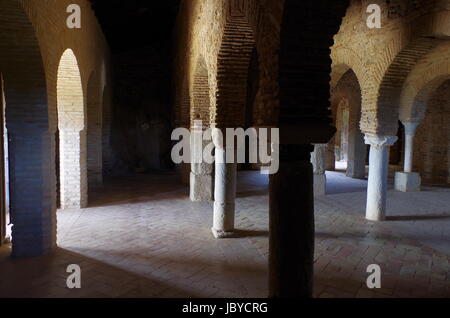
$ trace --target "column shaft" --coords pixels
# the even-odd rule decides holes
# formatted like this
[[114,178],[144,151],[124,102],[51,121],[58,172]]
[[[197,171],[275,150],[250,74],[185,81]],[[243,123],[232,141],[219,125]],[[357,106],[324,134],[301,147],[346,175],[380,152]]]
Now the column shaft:
[[405,138],[405,156],[404,171],[410,173],[408,172],[412,172],[413,152],[413,139],[414,137],[410,135],[406,135]]
[[408,173],[412,172],[413,160],[413,153],[414,137],[419,123],[411,123],[403,122],[403,124],[405,128],[405,153],[404,172]]
[[213,200],[213,190],[214,186],[213,181],[213,165],[203,161],[203,151],[207,145],[212,141],[210,140],[203,140],[203,126],[194,126],[191,130],[191,161],[192,159],[190,178],[190,200],[196,202],[207,202]]
[[371,145],[369,163],[369,173],[367,195],[366,218],[373,221],[381,221],[385,219],[386,207],[387,185],[389,158],[389,146],[393,145],[397,139],[397,137],[383,137],[371,135],[366,135],[366,143]]
[[312,146],[286,145],[280,145],[280,167],[278,173],[270,176],[270,233],[269,256],[269,283],[270,297],[294,298],[303,297],[312,297],[313,283],[314,230],[313,168],[310,159],[310,153],[313,149]]
[[216,159],[215,166],[215,177],[214,206],[213,225],[212,232],[216,238],[230,237],[234,234],[235,210],[236,185],[237,165],[236,163],[226,163],[226,151],[222,148],[215,148],[215,155]]
[[325,164],[326,158],[327,144],[316,144],[313,152],[311,156],[311,162],[313,166],[314,178],[314,196],[322,196],[326,194],[326,183]]
[[413,167],[413,155],[414,137],[419,123],[407,122],[403,122],[405,129],[405,144],[404,167],[404,172],[396,172],[395,177],[395,189],[399,191],[406,192],[415,192],[420,191],[421,180],[420,173],[412,173]]

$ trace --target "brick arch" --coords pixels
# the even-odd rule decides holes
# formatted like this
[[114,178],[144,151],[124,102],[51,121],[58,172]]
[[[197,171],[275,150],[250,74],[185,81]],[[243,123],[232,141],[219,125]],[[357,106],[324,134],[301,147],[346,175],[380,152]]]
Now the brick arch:
[[398,116],[401,90],[408,75],[419,60],[432,51],[437,45],[450,36],[450,11],[444,6],[437,5],[437,10],[417,17],[405,23],[401,26],[400,30],[387,46],[381,53],[377,62],[373,64],[374,85],[368,99],[363,101],[367,111],[363,111],[363,116],[362,125],[365,132],[383,135],[396,135],[398,127]]
[[[357,178],[365,178],[366,148],[363,135],[359,126],[361,118],[362,108],[362,90],[357,76],[353,70],[349,69],[341,78],[332,92],[332,108],[333,116],[337,130],[335,137],[335,142],[332,146],[333,151],[334,145],[338,146],[341,151],[341,159],[346,158],[348,163],[346,172],[348,177]],[[342,116],[344,112],[348,115],[348,118]],[[346,122],[342,121],[346,119]]]
[[427,105],[429,100],[434,92],[443,84],[450,79],[450,73],[446,73],[448,74],[438,76],[433,79],[423,86],[421,90],[416,94],[413,104],[408,113],[410,116],[401,117],[402,121],[409,122],[421,122],[424,118],[427,109]]
[[376,126],[372,132],[382,135],[396,135],[398,127],[398,116],[401,93],[403,86],[408,75],[419,60],[434,49],[438,43],[437,39],[429,38],[420,38],[411,42],[397,54],[389,66],[381,81],[376,105],[376,112],[375,116]]
[[204,128],[210,126],[210,109],[211,107],[210,96],[209,75],[205,59],[201,56],[197,57],[197,62],[193,78],[192,103],[191,111],[190,112],[191,126],[193,126],[195,120],[202,120]]
[[260,78],[258,91],[255,97],[254,110],[255,117],[254,124],[257,126],[273,126],[277,125],[279,104],[278,95],[279,88],[278,81],[278,66],[279,32],[280,27],[279,22],[281,19],[283,8],[283,2],[268,2],[264,4],[257,0],[234,0],[232,1],[227,1],[229,16],[233,10],[233,15],[240,17],[251,30],[254,38],[254,48],[257,52],[259,73],[263,75]]
[[255,44],[255,39],[253,31],[249,23],[245,6],[246,1],[239,1],[236,0],[228,2],[226,21],[217,60],[217,79],[216,106],[212,113],[212,119],[215,125],[219,127],[243,127],[245,124],[245,109],[247,97],[247,81],[250,61]]
[[55,186],[54,179],[52,144],[52,138],[49,132],[49,115],[45,74],[40,46],[33,26],[26,12],[19,1],[11,0],[0,0],[0,68],[4,81],[4,89],[6,108],[6,119],[9,136],[10,168],[10,189],[12,233],[12,254],[17,257],[43,255],[56,246],[55,197],[52,193]]
[[337,108],[340,103],[342,99],[347,99],[351,108],[352,112],[355,114],[354,119],[357,126],[360,119],[361,112],[362,98],[362,90],[360,82],[356,74],[350,67],[341,77],[335,86],[332,91],[331,102],[331,108],[334,120],[336,118],[336,114]]
[[58,116],[60,163],[61,208],[83,208],[87,206],[87,164],[86,111],[85,100],[80,72],[77,59],[71,49],[66,49],[61,57],[58,69],[57,86],[57,106]]
[[66,49],[60,59],[58,70],[57,85],[57,96],[58,118],[58,123],[59,129],[66,129],[82,131],[85,127],[85,101],[82,82],[81,75],[77,59],[72,49]]
[[415,122],[423,120],[423,117],[425,113],[427,104],[431,94],[441,85],[450,78],[450,59],[448,58],[437,63],[432,63],[427,68],[420,72],[420,76],[415,77],[413,80],[407,81],[402,91],[400,102],[400,112],[399,116],[401,121],[406,122]]
[[87,164],[88,182],[89,186],[97,186],[101,184],[103,180],[102,175],[102,117],[103,109],[102,105],[103,85],[102,72],[93,71],[89,78],[86,94],[87,124]]
[[450,75],[438,77],[427,83],[419,93],[417,100],[424,104],[419,106],[423,113],[414,138],[414,143],[413,147],[414,151],[413,166],[414,171],[420,173],[424,184],[437,185],[446,185],[450,184],[450,163],[448,159],[450,150],[450,127],[448,123],[450,122]]
[[343,75],[350,70],[355,74],[359,83],[361,88],[365,87],[370,77],[370,72],[364,64],[362,58],[354,51],[348,48],[342,47],[333,48],[331,53],[332,61],[332,67],[331,80],[330,85],[332,90],[336,86]]

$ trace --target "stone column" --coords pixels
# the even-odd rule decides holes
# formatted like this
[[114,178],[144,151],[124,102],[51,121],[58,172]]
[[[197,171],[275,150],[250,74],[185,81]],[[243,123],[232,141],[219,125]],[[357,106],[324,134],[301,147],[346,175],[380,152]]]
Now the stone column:
[[417,128],[420,124],[416,122],[403,122],[405,130],[405,147],[404,172],[396,172],[395,179],[395,189],[399,191],[406,192],[415,192],[420,191],[421,179],[420,174],[412,172],[413,158],[413,153],[414,139]]
[[214,205],[213,224],[212,231],[215,238],[221,238],[232,237],[234,234],[235,210],[236,184],[237,166],[236,162],[232,163],[226,163],[226,151],[222,144],[215,142],[215,178],[214,201]]
[[92,122],[92,125],[88,127],[87,144],[87,153],[88,155],[87,160],[88,178],[88,182],[89,186],[97,187],[102,185],[103,181],[103,172],[102,149],[102,131],[101,124],[95,123],[94,125]]
[[203,161],[203,150],[212,140],[203,141],[203,127],[198,124],[194,124],[194,126],[191,130],[191,162],[190,185],[190,200],[196,202],[208,202],[213,200],[213,165]]
[[353,127],[349,132],[348,155],[347,167],[346,176],[351,178],[360,179],[364,179],[366,174],[366,146],[364,140],[364,135],[360,131],[358,127]]
[[389,159],[389,146],[391,146],[399,139],[395,136],[382,136],[366,134],[365,139],[366,144],[370,145],[369,172],[367,196],[366,219],[374,221],[380,221],[385,220],[387,188],[388,169]]
[[336,157],[335,159],[335,137],[333,137],[329,143],[327,145],[327,150],[325,163],[325,167],[327,171],[335,171],[336,167],[335,166]]
[[12,257],[29,257],[40,256],[50,252],[56,247],[56,201],[55,180],[54,134],[47,131],[26,131],[16,128],[10,130],[10,185],[12,234]]
[[312,145],[280,145],[279,153],[280,165],[278,173],[270,176],[270,233],[269,256],[269,290],[271,298],[289,298],[312,297],[313,283],[314,230],[313,168],[311,162],[310,154],[313,150]]
[[311,162],[313,166],[314,180],[314,196],[322,196],[326,194],[326,183],[325,164],[327,148],[327,144],[315,144],[314,151],[311,156]]

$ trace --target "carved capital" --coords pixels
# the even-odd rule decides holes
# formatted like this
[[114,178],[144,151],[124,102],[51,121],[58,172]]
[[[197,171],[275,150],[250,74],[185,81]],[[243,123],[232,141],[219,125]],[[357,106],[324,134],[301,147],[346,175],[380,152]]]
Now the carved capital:
[[379,148],[388,147],[394,145],[398,138],[397,136],[381,136],[370,134],[366,134],[365,137],[365,142],[366,144],[371,146],[372,147]]
[[417,128],[420,124],[419,122],[402,122],[402,123],[404,126],[405,130],[405,134],[409,136],[414,136],[416,132]]

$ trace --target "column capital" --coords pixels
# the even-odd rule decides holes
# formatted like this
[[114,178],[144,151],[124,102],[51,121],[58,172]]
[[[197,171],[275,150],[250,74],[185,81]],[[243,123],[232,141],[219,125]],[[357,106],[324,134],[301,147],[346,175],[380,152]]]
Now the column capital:
[[328,144],[327,143],[323,144],[325,143],[316,143],[314,144],[313,144],[315,148],[315,150],[317,149],[321,150],[326,148],[327,146],[328,148]]
[[365,137],[365,142],[366,144],[376,148],[380,148],[387,147],[394,145],[398,138],[397,136],[382,136],[370,134],[366,134]]
[[420,124],[419,122],[402,122],[402,123],[404,126],[405,130],[405,134],[408,135],[414,136],[417,128]]

